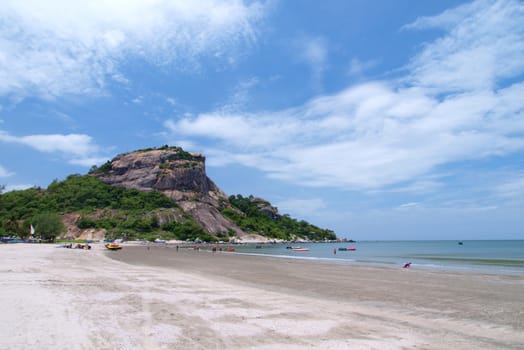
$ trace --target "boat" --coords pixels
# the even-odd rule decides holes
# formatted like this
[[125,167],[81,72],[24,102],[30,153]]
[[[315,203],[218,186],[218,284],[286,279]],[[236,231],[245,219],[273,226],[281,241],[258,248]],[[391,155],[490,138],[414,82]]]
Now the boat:
[[118,250],[122,249],[122,246],[116,243],[108,243],[104,245],[106,246],[105,247],[109,250]]
[[296,247],[292,247],[291,249],[292,251],[305,252],[310,250],[308,248]]
[[357,248],[352,246],[350,247],[341,247],[337,249],[340,251],[355,251],[356,249]]

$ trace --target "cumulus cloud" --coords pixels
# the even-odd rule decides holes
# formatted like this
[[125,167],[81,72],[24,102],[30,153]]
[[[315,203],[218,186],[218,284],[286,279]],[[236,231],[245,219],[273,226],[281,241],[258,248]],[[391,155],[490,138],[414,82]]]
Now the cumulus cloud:
[[149,1],[134,0],[96,1],[83,2],[62,0],[35,1],[4,0],[0,9],[0,95],[13,95],[19,98],[30,95],[51,99],[63,94],[102,94],[109,78],[124,84],[128,79],[119,72],[119,64],[130,58],[144,59],[154,64],[188,68],[203,55],[222,57],[227,61],[238,43],[257,40],[254,25],[262,18],[265,10],[263,5],[256,1],[247,3],[239,0],[218,1],[214,0],[184,1],[155,0]]
[[[388,84],[376,82],[349,88],[336,95],[318,98],[299,108],[278,112],[247,115],[217,113],[205,114],[166,122],[166,126],[176,135],[195,136],[211,138],[230,154],[228,162],[236,162],[262,169],[272,177],[315,186],[329,185],[350,188],[375,188],[414,179],[443,164],[506,154],[524,148],[524,142],[522,138],[512,136],[515,131],[524,131],[521,119],[512,116],[524,107],[524,101],[515,101],[512,106],[503,102],[514,100],[509,96],[524,92],[524,84],[516,85],[493,94],[455,96],[441,102],[431,98],[415,89],[396,89]],[[210,155],[217,151],[209,150]]]
[[311,186],[329,186],[347,189],[374,190],[396,185],[405,188],[439,188],[438,178],[432,175],[441,167],[458,162],[508,155],[524,149],[524,84],[518,78],[524,71],[524,4],[509,0],[500,2],[480,1],[445,12],[441,16],[422,18],[410,25],[408,29],[421,29],[437,25],[445,30],[444,35],[434,41],[426,43],[410,62],[403,77],[393,80],[373,81],[351,86],[335,94],[315,97],[301,106],[278,111],[238,114],[221,110],[167,121],[164,126],[179,139],[210,139],[215,146],[205,151],[209,160],[216,156],[214,165],[232,163],[238,163],[263,170],[271,177]]
[[38,151],[46,153],[57,153],[61,154],[67,158],[69,163],[84,166],[89,166],[100,163],[107,159],[96,155],[100,154],[100,147],[95,144],[90,136],[82,134],[69,134],[65,135],[61,134],[30,135],[24,136],[13,136],[3,131],[0,131],[0,142],[20,144],[30,147]]

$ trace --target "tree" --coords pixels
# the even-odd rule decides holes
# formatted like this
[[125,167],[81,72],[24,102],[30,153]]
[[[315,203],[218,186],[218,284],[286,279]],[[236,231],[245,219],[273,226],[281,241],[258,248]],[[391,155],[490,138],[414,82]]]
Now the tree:
[[7,218],[7,220],[3,223],[3,227],[6,232],[10,235],[19,236],[21,232],[20,229],[21,231],[20,225],[18,221],[15,216],[11,216]]
[[34,216],[31,221],[35,229],[35,234],[43,240],[48,241],[54,241],[57,236],[61,233],[67,231],[61,219],[60,215],[53,213],[42,213]]

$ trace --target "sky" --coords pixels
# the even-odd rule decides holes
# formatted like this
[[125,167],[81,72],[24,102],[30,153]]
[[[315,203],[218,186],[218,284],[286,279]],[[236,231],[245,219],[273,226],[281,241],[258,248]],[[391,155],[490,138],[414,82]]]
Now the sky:
[[192,0],[184,1],[150,0],[75,1],[67,0],[3,0],[0,9],[0,183],[7,191],[46,186],[71,174],[86,174],[90,168],[125,152],[168,144],[206,155],[206,173],[227,195],[251,195],[269,200],[281,213],[333,230],[338,236],[360,240],[457,239],[524,239],[524,1],[514,0],[488,1],[416,0],[286,0]]

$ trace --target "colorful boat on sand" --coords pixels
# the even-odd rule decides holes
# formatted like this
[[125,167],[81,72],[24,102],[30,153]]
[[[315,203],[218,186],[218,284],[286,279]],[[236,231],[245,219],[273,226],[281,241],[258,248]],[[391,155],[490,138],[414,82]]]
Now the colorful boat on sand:
[[122,249],[122,246],[116,243],[108,243],[104,245],[106,246],[105,247],[109,250],[118,250]]

